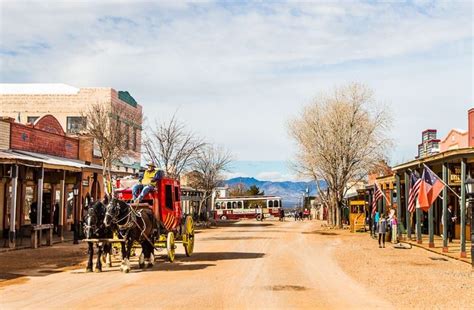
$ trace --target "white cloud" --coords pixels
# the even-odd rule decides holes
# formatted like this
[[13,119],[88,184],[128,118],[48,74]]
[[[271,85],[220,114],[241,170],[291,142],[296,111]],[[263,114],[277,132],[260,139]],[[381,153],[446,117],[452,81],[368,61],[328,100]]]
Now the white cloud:
[[[458,116],[472,103],[472,3],[464,2],[409,5],[392,3],[373,4],[352,2],[326,3],[247,4],[242,6],[205,3],[190,4],[180,1],[162,1],[158,3],[126,1],[82,2],[49,2],[3,1],[1,13],[1,36],[0,61],[2,82],[59,82],[79,86],[107,86],[129,90],[144,107],[148,119],[165,118],[179,109],[179,117],[191,127],[214,142],[225,145],[240,159],[259,160],[285,160],[292,155],[292,146],[287,136],[285,125],[289,117],[293,115],[319,91],[350,80],[360,80],[374,87],[379,98],[392,102],[397,122],[392,134],[400,142],[404,157],[415,151],[420,129],[433,126],[460,127],[465,115]],[[471,42],[455,50],[456,42]]]

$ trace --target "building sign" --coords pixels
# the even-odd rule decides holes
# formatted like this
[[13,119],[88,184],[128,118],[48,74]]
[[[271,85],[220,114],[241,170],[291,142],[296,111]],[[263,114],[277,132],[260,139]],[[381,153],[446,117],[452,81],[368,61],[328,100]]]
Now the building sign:
[[461,184],[461,166],[459,165],[452,165],[449,167],[448,174],[448,184],[451,185],[456,186],[460,186]]
[[89,180],[85,179],[87,180],[82,180],[82,186],[84,187],[88,187],[89,185]]

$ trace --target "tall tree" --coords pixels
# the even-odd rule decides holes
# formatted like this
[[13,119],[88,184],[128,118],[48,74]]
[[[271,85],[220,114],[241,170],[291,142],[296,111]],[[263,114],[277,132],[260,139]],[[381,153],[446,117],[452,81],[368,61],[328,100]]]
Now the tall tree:
[[204,194],[201,201],[200,201],[198,213],[200,214],[203,206],[211,197],[214,190],[223,184],[223,172],[228,171],[232,158],[230,152],[218,147],[210,145],[206,145],[206,146],[198,150],[198,154],[195,159],[192,166],[193,170],[193,177],[190,181],[190,185],[194,188],[202,190]]
[[118,161],[128,154],[129,150],[126,137],[128,137],[127,129],[130,128],[125,124],[129,123],[142,124],[142,114],[132,113],[120,105],[116,105],[109,103],[96,102],[89,105],[81,114],[84,120],[83,128],[85,133],[94,139],[94,148],[96,145],[101,155],[103,172],[104,188],[104,192],[110,195],[112,188],[112,167],[113,163]]
[[202,149],[205,145],[204,141],[191,132],[187,130],[183,124],[178,122],[174,115],[170,121],[155,124],[155,128],[151,129],[146,133],[143,145],[145,150],[145,155],[146,159],[154,162],[162,168],[169,177],[175,178],[179,178],[182,173],[189,169],[196,158],[200,149]]
[[[346,193],[350,189],[349,182],[353,184],[365,179],[369,171],[382,160],[387,158],[386,154],[390,144],[387,134],[391,124],[391,118],[385,107],[375,101],[373,93],[367,86],[357,83],[352,83],[336,89],[330,94],[322,94],[312,103],[304,108],[301,114],[289,123],[289,133],[295,141],[298,148],[294,164],[295,170],[302,176],[310,177],[316,181],[317,189],[320,199],[329,211],[329,224],[341,226],[341,213],[342,201]],[[322,189],[319,185],[319,180],[324,180],[327,185],[327,190]]]

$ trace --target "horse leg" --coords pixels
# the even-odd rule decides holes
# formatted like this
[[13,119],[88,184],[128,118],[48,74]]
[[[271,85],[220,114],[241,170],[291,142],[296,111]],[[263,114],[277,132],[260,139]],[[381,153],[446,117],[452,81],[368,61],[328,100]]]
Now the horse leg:
[[102,263],[101,258],[102,260],[103,247],[104,246],[99,243],[97,244],[98,252],[98,256],[97,258],[95,272],[102,272]]
[[145,254],[145,250],[143,246],[143,243],[142,245],[142,249],[141,253],[139,257],[139,268],[142,269],[145,267],[145,260],[146,256]]
[[147,268],[149,268],[153,267],[154,263],[154,254],[153,256],[154,249],[154,245],[153,245],[148,242],[147,243],[148,252],[147,255],[148,261]]
[[94,251],[93,244],[92,242],[88,242],[88,252],[89,256],[87,265],[86,270],[86,272],[92,272],[93,258],[93,253]]
[[104,246],[104,251],[106,258],[106,266],[108,267],[112,267],[112,257],[111,259],[112,253],[112,244],[110,243],[106,243]]
[[124,271],[124,267],[125,265],[124,263],[127,256],[127,252],[126,248],[127,244],[127,241],[123,242],[121,242],[121,252],[122,260],[120,270],[123,271]]
[[127,242],[126,257],[124,261],[124,271],[125,273],[129,273],[130,271],[130,260],[129,262],[130,257],[130,253],[132,248],[133,242],[133,240],[129,239]]

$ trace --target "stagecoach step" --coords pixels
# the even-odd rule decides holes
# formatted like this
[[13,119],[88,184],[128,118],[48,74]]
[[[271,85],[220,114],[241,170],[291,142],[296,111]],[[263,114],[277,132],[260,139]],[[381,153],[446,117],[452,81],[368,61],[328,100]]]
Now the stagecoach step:
[[121,239],[107,238],[98,238],[96,239],[83,239],[82,242],[110,242],[108,243],[120,242],[122,243],[126,241],[125,239]]

